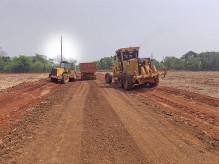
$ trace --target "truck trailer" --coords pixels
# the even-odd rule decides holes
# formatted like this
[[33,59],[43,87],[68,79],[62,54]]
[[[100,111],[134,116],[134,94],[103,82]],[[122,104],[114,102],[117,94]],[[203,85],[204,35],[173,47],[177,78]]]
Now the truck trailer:
[[83,80],[87,79],[85,80],[92,79],[96,79],[97,66],[97,62],[93,62],[89,63],[80,63],[80,69],[81,75],[81,79]]

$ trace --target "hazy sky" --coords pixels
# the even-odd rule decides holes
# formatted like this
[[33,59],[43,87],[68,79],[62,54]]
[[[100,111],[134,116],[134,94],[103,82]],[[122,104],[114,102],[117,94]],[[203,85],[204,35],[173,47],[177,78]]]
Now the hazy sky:
[[113,55],[118,48],[134,46],[140,46],[140,57],[149,57],[152,53],[155,59],[161,60],[166,56],[171,56],[180,57],[187,52],[191,50],[199,53],[205,51],[219,51],[219,0],[121,0],[0,0],[0,45],[11,57],[22,55],[32,56],[37,53],[52,57],[56,56],[60,54],[60,36],[63,36],[63,56],[74,58],[80,62],[85,62],[97,60],[104,57]]

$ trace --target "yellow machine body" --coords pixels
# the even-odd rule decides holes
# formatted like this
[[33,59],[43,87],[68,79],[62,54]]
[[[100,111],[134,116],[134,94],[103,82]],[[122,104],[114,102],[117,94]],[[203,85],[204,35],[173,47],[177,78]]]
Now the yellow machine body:
[[54,68],[52,69],[50,74],[49,75],[50,79],[51,77],[51,81],[59,81],[59,80],[63,83],[67,83],[67,82],[75,80],[77,78],[77,74],[75,70],[74,72],[72,65],[73,67],[72,63],[69,63],[65,61],[62,61],[60,65],[60,67],[56,68]]
[[[160,73],[159,73],[154,65],[151,65],[151,59],[149,58],[139,58],[138,56],[140,47],[132,47],[128,48],[122,48],[117,50],[115,55],[114,58],[112,56],[111,58],[113,65],[113,75],[110,77],[109,73],[105,76],[109,76],[109,78],[106,77],[106,83],[111,78],[118,78],[119,79],[114,81],[119,81],[122,88],[126,83],[128,78],[129,83],[129,88],[132,88],[133,85],[138,84],[142,85],[143,84],[147,84],[153,87],[157,86],[159,81],[159,77],[160,75],[164,75],[164,77],[167,73],[165,68],[164,67],[164,72]],[[124,88],[128,90],[130,89]]]

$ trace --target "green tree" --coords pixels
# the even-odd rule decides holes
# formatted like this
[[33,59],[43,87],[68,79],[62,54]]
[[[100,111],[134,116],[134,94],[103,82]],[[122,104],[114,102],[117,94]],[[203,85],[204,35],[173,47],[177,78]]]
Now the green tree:
[[38,61],[31,63],[31,72],[37,73],[40,72],[45,72],[44,65],[42,62]]
[[46,56],[38,54],[34,54],[36,55],[32,57],[31,56],[32,62],[42,62],[40,63],[47,64],[48,63],[48,59],[47,61]]
[[4,72],[11,73],[17,73],[17,70],[18,64],[14,62],[12,62],[8,63],[5,67]]
[[201,64],[198,58],[191,58],[193,57],[189,58],[185,61],[185,70],[195,71],[199,71],[201,68]]
[[5,66],[6,68],[7,64],[11,62],[11,58],[7,56],[2,56],[4,57],[0,57],[0,72],[4,72],[5,70]]
[[163,61],[164,66],[168,69],[166,70],[174,70],[175,68],[175,63],[177,58],[175,57],[165,57]]
[[184,54],[181,58],[182,60],[186,60],[190,58],[197,58],[198,56],[198,54],[192,51],[187,52],[189,53]]
[[162,62],[157,61],[156,59],[152,59],[151,62],[151,64],[156,66],[157,70],[160,70],[164,67]]
[[219,71],[219,52],[203,52],[199,54],[199,56],[201,64],[201,70],[204,70]]
[[177,70],[183,70],[184,69],[184,65],[185,65],[184,61],[181,59],[176,58],[174,62],[176,62],[174,64],[174,68]]
[[77,60],[73,59],[71,59],[68,60],[71,64],[72,62],[73,68],[77,70]]
[[21,56],[13,58],[13,62],[15,63],[16,68],[15,72],[18,73],[23,73],[30,72],[30,69],[31,61],[30,57],[25,56],[21,55]]
[[97,68],[98,66],[98,70],[110,70],[112,66],[112,64],[111,57],[104,57],[103,59],[102,57],[98,63]]

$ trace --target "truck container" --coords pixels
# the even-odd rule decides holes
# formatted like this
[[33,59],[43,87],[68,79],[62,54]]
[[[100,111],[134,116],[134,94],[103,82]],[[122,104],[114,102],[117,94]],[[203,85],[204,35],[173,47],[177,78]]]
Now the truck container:
[[84,79],[96,79],[97,66],[97,62],[92,62],[90,63],[80,63],[80,67],[81,77],[82,81]]

